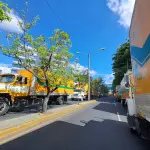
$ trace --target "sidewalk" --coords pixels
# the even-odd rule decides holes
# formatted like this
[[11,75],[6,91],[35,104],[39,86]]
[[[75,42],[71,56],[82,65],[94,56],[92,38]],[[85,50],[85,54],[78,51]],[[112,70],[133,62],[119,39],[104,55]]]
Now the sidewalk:
[[[41,113],[33,113],[35,114],[30,114],[14,118],[5,120],[4,121],[0,121],[0,131],[3,129],[9,128],[15,126],[19,125],[20,124],[34,120],[41,118],[42,115],[43,117],[43,114]],[[50,114],[63,111],[69,108],[71,108],[79,104],[74,104],[72,105],[66,105],[59,108],[55,108],[49,109],[45,115],[48,114]]]

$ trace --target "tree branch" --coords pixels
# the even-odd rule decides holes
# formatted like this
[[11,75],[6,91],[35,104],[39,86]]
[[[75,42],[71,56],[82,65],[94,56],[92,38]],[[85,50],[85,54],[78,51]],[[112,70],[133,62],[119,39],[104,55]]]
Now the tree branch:
[[48,61],[46,65],[45,70],[46,71],[50,68],[49,64],[50,64],[52,57],[52,52],[49,57]]

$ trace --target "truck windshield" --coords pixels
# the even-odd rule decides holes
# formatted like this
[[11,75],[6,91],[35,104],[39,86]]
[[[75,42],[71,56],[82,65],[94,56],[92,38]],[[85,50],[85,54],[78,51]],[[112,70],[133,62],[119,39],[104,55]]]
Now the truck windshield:
[[85,92],[85,90],[81,89],[76,89],[73,91],[78,92]]
[[15,76],[13,75],[1,75],[0,78],[0,83],[9,83],[14,81]]

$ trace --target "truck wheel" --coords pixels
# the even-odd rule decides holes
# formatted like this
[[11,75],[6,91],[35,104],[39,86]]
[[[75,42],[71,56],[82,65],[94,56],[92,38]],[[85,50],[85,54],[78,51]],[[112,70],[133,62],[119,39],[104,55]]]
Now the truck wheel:
[[0,116],[4,115],[8,112],[9,108],[9,105],[5,102],[0,102]]
[[139,122],[138,118],[135,118],[134,120],[135,124],[136,132],[138,136],[141,136],[142,134],[140,127],[140,120]]
[[50,99],[48,102],[48,105],[51,105],[52,103],[52,101]]
[[61,96],[57,98],[56,103],[59,105],[63,105],[64,103],[64,98],[65,97]]

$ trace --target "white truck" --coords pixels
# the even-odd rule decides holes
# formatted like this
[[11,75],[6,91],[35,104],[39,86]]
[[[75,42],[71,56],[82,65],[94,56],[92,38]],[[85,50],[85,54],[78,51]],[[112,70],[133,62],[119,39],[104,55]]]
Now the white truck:
[[136,131],[139,135],[148,139],[150,139],[150,18],[149,20],[150,12],[150,0],[136,0],[135,6],[132,19],[130,30],[130,46],[132,61],[132,70],[134,81],[135,90],[134,94],[134,98],[131,98],[127,99],[128,111],[127,117],[129,126],[131,130],[132,131]]
[[75,88],[74,93],[72,96],[72,100],[76,100],[83,101],[85,98],[86,100],[85,90],[83,89],[76,89]]
[[132,100],[134,97],[134,82],[132,72],[133,71],[129,70],[124,74],[124,76],[120,84],[120,90],[119,88],[120,92],[121,104],[124,106],[128,105],[127,104],[127,99],[131,98]]

